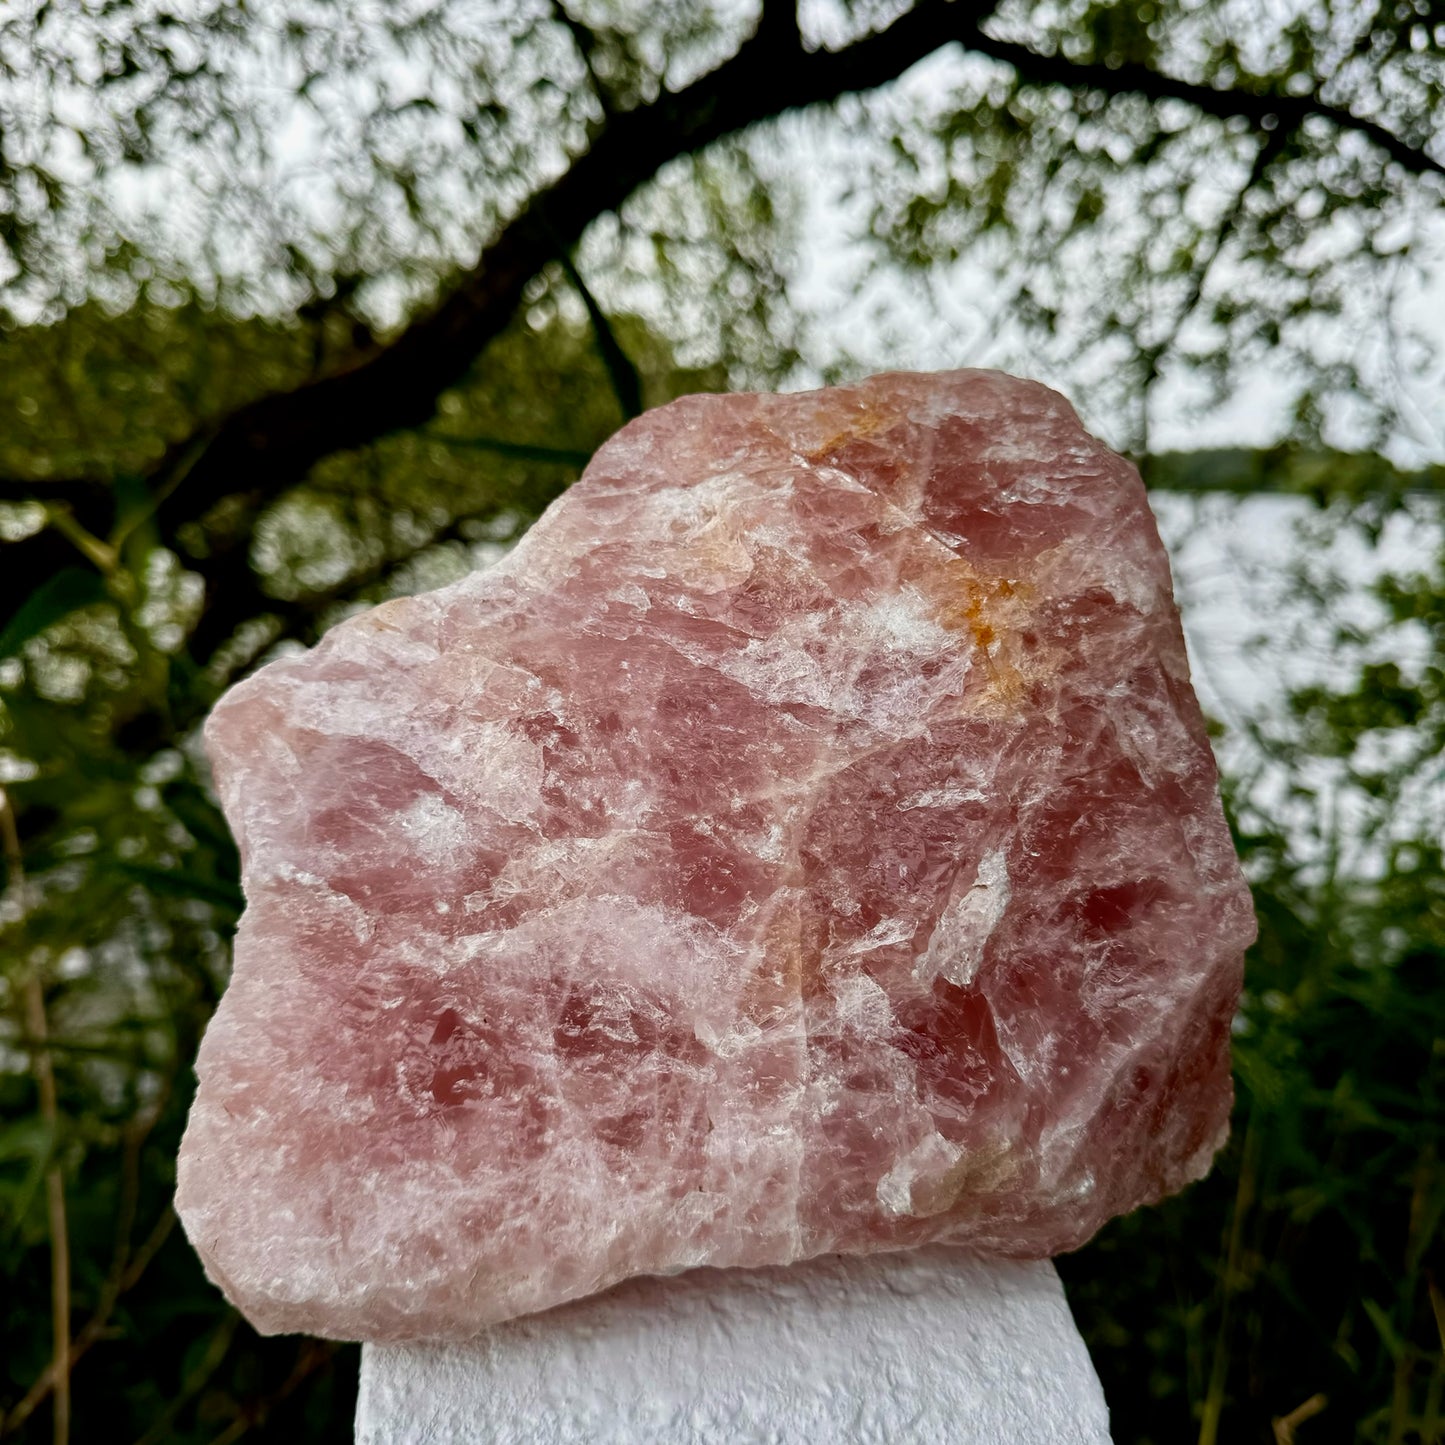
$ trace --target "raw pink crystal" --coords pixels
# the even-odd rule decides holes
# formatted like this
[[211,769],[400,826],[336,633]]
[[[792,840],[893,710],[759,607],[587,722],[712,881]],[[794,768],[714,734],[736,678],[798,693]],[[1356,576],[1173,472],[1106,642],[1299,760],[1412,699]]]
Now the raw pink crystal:
[[371,1339],[465,1336],[494,1321],[591,1293],[629,1275],[950,1241],[1001,1254],[1037,1257],[1080,1246],[1109,1218],[1201,1177],[1225,1134],[1230,1102],[1229,1035],[1253,913],[1217,798],[1215,769],[1189,675],[1165,557],[1135,469],[1085,433],[1067,402],[1042,386],[991,372],[887,376],[809,395],[692,397],[648,414],[617,435],[504,562],[438,592],[387,603],[337,627],[311,653],[274,662],[223,699],[206,732],[222,797],[242,851],[247,897],[232,981],[199,1054],[200,1089],[180,1158],[179,1211],[212,1276],[260,1329]]

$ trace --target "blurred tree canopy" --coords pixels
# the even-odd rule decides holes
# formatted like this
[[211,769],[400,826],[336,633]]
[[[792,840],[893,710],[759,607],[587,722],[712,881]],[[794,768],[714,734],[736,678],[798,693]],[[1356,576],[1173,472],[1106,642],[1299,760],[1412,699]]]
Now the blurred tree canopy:
[[[362,11],[311,0],[17,0],[0,13],[0,851],[0,1438],[150,1441],[348,1440],[355,1351],[253,1335],[203,1279],[168,1206],[196,1042],[225,979],[239,896],[235,852],[211,798],[195,729],[220,690],[275,649],[306,643],[358,604],[446,581],[507,547],[629,415],[689,390],[800,384],[918,358],[918,337],[942,330],[940,359],[1002,361],[1060,383],[1163,490],[1218,497],[1278,491],[1312,503],[1287,579],[1316,620],[1317,676],[1282,682],[1276,705],[1221,734],[1227,797],[1262,919],[1237,1037],[1238,1128],[1214,1176],[1181,1198],[1118,1223],[1062,1268],[1107,1387],[1119,1441],[1445,1440],[1442,1094],[1445,934],[1441,748],[1445,732],[1445,576],[1439,562],[1441,328],[1418,325],[1445,300],[1439,268],[1445,188],[1445,10],[1435,0],[1103,3],[831,0],[752,6],[693,0],[401,0]],[[1281,391],[1277,446],[1165,452],[1153,440],[1176,413],[1218,414],[1264,378]],[[1377,576],[1363,615],[1321,559],[1345,532],[1369,546],[1399,524],[1436,539],[1434,564]],[[820,259],[841,279],[821,300],[808,290]]]

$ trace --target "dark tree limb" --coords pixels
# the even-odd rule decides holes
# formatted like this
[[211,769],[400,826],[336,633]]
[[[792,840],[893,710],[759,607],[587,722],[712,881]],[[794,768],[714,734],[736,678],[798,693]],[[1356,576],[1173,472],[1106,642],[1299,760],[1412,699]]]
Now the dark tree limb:
[[757,32],[759,39],[769,43],[778,44],[791,48],[801,48],[801,38],[797,0],[762,0]]
[[[1418,174],[1445,174],[1445,164],[1381,126],[1311,96],[1295,97],[1193,84],[1140,65],[1078,62],[991,37],[980,28],[990,9],[967,0],[924,0],[889,26],[837,51],[804,51],[784,4],[768,5],[758,32],[729,61],[689,86],[606,120],[587,151],[511,220],[435,309],[414,321],[391,344],[322,379],[256,400],[167,452],[149,477],[158,539],[185,554],[180,538],[223,497],[242,515],[251,515],[297,482],[322,458],[431,421],[440,395],[463,378],[478,353],[510,322],[528,281],[600,215],[617,208],[667,162],[780,113],[878,87],[951,41],[1011,64],[1025,83],[1183,101],[1207,115],[1242,119],[1262,130],[1297,126],[1311,115],[1369,138],[1399,164]],[[67,545],[48,530],[11,546],[0,584],[0,617],[8,616],[35,585],[67,560]],[[208,542],[207,554],[190,564],[207,579],[209,603],[236,566],[231,555],[247,545],[245,527]],[[111,530],[110,497],[88,494],[72,501],[77,522],[98,537]]]

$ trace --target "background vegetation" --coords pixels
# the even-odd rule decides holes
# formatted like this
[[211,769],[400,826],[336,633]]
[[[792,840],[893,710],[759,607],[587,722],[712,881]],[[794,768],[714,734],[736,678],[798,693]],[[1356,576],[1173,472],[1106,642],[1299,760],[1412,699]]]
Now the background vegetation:
[[[1445,11],[1432,3],[1074,3],[765,4],[397,3],[365,13],[313,1],[16,0],[0,16],[0,857],[0,1437],[117,1442],[349,1440],[356,1350],[254,1335],[205,1281],[168,1204],[197,1041],[226,977],[229,937],[241,905],[234,850],[210,796],[195,728],[221,689],[275,649],[306,642],[358,604],[445,581],[506,547],[627,415],[686,390],[830,380],[891,364],[1004,363],[1062,385],[1159,491],[1261,926],[1236,1037],[1235,1137],[1209,1181],[1117,1224],[1061,1267],[1124,1443],[1445,1440],[1444,1096],[1445,1092],[1445,555],[1439,527]],[[1259,638],[1235,690],[1212,685],[1209,577],[1262,524],[1272,540],[1234,596]],[[1164,451],[1193,435],[1223,440],[1266,415],[1267,448]]]

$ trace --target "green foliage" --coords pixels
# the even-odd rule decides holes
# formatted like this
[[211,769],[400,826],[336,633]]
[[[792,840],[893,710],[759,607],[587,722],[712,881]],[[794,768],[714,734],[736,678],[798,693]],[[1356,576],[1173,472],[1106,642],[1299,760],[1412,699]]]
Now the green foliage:
[[67,310],[62,321],[45,325],[11,326],[0,332],[0,405],[8,421],[0,438],[0,475],[33,479],[38,491],[52,478],[95,477],[107,484],[117,472],[136,477],[168,446],[184,438],[199,419],[218,417],[262,392],[297,385],[324,364],[343,358],[350,347],[352,322],[341,309],[302,325],[283,325],[262,319],[238,320],[204,307],[195,297],[169,287],[170,304],[148,301],[127,312],[122,322],[106,305],[93,300]]
[[103,579],[92,569],[72,567],[55,574],[37,588],[0,631],[0,658],[13,656],[32,638],[38,636],[72,612],[105,599],[106,595]]

